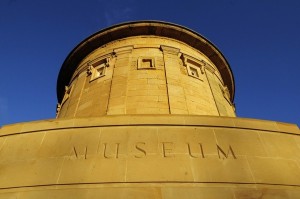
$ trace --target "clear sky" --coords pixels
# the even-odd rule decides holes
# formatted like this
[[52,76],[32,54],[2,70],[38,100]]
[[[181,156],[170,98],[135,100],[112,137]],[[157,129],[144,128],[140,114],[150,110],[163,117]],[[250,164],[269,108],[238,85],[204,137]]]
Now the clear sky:
[[117,23],[136,20],[158,20],[171,22],[185,26],[203,35],[216,45],[225,56],[230,64],[235,77],[236,90],[235,101],[238,117],[254,118],[294,123],[300,126],[300,65],[298,60],[300,56],[300,1],[294,0],[189,0],[182,1],[176,0],[169,1],[165,0],[68,0],[0,0],[0,126],[12,123],[54,118],[56,109],[56,82],[59,70],[68,53],[81,41],[92,34],[102,29]]

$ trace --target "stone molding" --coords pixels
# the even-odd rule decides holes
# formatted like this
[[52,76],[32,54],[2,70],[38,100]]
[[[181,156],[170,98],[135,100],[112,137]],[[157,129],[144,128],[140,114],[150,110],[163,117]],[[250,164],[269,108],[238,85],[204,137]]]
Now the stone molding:
[[109,126],[113,125],[116,126],[123,126],[139,124],[140,125],[166,125],[171,126],[175,125],[180,126],[197,126],[201,127],[209,126],[214,127],[237,128],[253,130],[261,130],[269,132],[275,132],[279,133],[300,135],[300,130],[298,126],[294,124],[248,118],[226,117],[217,116],[175,115],[152,115],[117,115],[98,117],[66,119],[56,119],[33,121],[2,126],[0,129],[0,137],[3,136],[24,133],[30,133],[43,130],[49,130],[73,128],[80,128],[88,126],[91,127]]

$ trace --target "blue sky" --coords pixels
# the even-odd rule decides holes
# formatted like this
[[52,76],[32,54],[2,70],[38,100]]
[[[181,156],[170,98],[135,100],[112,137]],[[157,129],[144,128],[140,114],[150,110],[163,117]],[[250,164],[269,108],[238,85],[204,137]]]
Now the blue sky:
[[68,54],[77,44],[94,32],[117,23],[136,20],[158,20],[176,23],[187,27],[203,35],[216,45],[226,57],[230,64],[235,77],[236,89],[235,101],[238,117],[254,118],[294,123],[300,126],[300,65],[298,60],[300,56],[300,1],[294,0],[214,0],[206,1],[198,0],[182,1],[176,0],[170,1],[122,0],[118,1],[114,0],[107,1],[101,0],[54,0],[50,1],[36,0],[0,0],[0,65],[1,69],[0,88],[0,126],[13,123],[54,118],[56,106],[56,80],[61,65]]

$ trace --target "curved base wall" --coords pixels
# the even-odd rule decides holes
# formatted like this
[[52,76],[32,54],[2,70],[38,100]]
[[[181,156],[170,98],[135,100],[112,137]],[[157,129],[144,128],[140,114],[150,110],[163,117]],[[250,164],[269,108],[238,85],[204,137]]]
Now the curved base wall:
[[175,198],[258,198],[297,198],[300,194],[300,147],[299,128],[295,125],[270,121],[238,118],[205,116],[159,115],[127,115],[125,116],[110,116],[94,118],[81,118],[37,121],[4,126],[0,130],[0,198],[16,198],[20,199],[35,198],[94,198],[160,198],[164,199]]

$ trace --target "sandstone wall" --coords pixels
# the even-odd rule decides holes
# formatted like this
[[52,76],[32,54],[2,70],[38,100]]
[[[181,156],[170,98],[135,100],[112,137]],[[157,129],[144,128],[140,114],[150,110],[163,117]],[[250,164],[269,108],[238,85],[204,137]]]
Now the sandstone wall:
[[16,198],[20,199],[47,198],[70,198],[70,196],[78,198],[159,198],[166,199],[177,198],[260,198],[298,198],[300,193],[300,177],[299,156],[300,145],[299,130],[297,126],[290,124],[259,120],[236,118],[207,116],[151,115],[127,115],[90,118],[52,120],[23,123],[5,126],[0,129],[0,198]]
[[141,36],[137,37],[132,37],[111,42],[104,46],[97,49],[88,55],[78,66],[69,85],[66,89],[65,95],[58,113],[58,118],[86,117],[125,114],[179,114],[202,115],[231,116],[235,116],[235,112],[234,107],[231,101],[229,92],[221,77],[217,68],[205,55],[181,42],[168,38],[149,36]]

